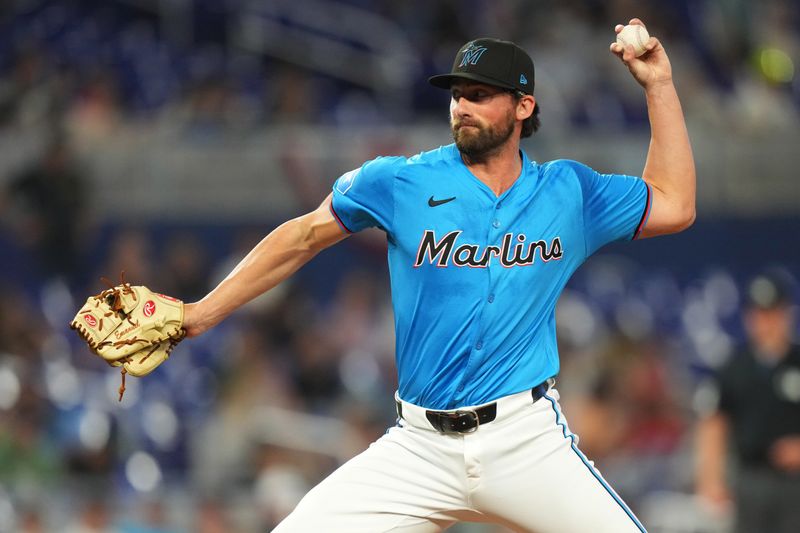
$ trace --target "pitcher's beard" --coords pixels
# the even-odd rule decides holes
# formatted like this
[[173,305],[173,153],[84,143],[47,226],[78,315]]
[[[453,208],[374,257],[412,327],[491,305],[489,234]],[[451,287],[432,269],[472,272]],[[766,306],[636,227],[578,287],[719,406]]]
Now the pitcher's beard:
[[513,115],[509,114],[505,123],[487,127],[476,125],[472,127],[459,127],[459,122],[451,122],[451,131],[457,148],[472,162],[485,160],[507,142],[514,131],[515,121]]

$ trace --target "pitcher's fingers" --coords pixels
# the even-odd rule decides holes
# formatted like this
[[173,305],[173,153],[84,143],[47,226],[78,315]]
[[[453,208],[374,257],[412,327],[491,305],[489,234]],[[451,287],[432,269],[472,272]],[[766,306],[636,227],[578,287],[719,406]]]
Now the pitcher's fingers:
[[617,24],[614,29],[615,33],[617,33],[621,32],[624,27],[624,25],[622,24]]
[[656,38],[654,37],[650,37],[650,38],[645,46],[645,48],[647,52],[651,51],[659,46],[660,46],[660,41]]
[[636,54],[632,45],[626,45],[623,52],[622,57],[623,62],[628,63],[636,58]]

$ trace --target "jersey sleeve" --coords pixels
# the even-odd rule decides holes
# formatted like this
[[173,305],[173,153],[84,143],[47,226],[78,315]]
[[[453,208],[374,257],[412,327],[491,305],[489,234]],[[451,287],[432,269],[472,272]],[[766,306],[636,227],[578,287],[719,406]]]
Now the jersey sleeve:
[[394,214],[394,184],[399,165],[405,160],[400,157],[380,157],[365,163],[359,168],[345,173],[334,182],[331,209],[334,216],[344,231],[352,233],[371,227],[377,227],[391,234]]
[[571,162],[581,187],[583,200],[584,231],[588,256],[607,243],[623,240],[631,240],[637,238],[646,224],[650,211],[652,196],[650,186],[642,179],[637,177],[617,174],[601,174],[587,166],[576,162]]

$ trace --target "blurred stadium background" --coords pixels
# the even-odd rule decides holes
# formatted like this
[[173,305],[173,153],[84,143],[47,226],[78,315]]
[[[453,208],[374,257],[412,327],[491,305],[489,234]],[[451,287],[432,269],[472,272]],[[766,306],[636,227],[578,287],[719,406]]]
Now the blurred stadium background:
[[[123,403],[115,401],[119,374],[90,355],[66,325],[85,297],[103,288],[98,277],[127,272],[127,279],[191,301],[205,294],[270,228],[317,205],[338,175],[379,154],[410,154],[449,141],[446,93],[428,87],[426,76],[449,69],[455,50],[470,37],[495,36],[515,40],[532,52],[537,68],[536,93],[542,108],[542,131],[523,144],[533,159],[574,158],[602,170],[640,174],[649,136],[642,92],[608,50],[614,24],[638,15],[666,45],[685,110],[698,164],[698,221],[684,234],[607,248],[578,271],[559,303],[562,396],[583,448],[654,532],[724,532],[731,516],[711,513],[693,497],[692,446],[695,420],[706,402],[703,381],[742,338],[740,290],[748,278],[766,265],[781,265],[797,275],[800,267],[800,119],[800,5],[794,0],[509,0],[2,0],[0,12],[0,531],[229,532],[269,531],[310,487],[393,425],[393,333],[382,234],[361,234],[324,253],[283,286],[243,309],[212,332],[182,344],[165,366],[144,380],[131,379]],[[452,531],[504,531],[465,524]]]

